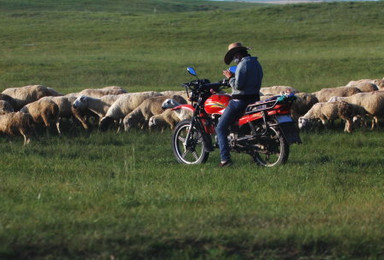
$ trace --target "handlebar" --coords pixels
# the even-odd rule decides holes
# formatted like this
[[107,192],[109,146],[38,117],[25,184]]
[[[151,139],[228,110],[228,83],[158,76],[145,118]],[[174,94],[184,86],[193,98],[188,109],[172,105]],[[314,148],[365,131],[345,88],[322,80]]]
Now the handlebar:
[[199,80],[194,80],[190,82],[181,84],[183,86],[186,88],[187,96],[188,94],[188,99],[192,101],[197,101],[201,95],[205,96],[209,96],[215,92],[219,92],[222,88],[221,87],[225,86],[229,86],[228,82],[227,80],[223,80],[218,82],[210,83],[209,80],[205,79],[197,79]]
[[196,90],[194,89],[200,90],[204,90],[217,89],[222,86],[229,86],[228,81],[224,80],[217,82],[211,83],[207,80],[195,80],[190,82],[181,84],[184,87],[191,88],[189,89]]
[[211,83],[205,84],[205,87],[212,89],[221,87],[222,86],[226,86],[225,82],[214,82],[216,83]]

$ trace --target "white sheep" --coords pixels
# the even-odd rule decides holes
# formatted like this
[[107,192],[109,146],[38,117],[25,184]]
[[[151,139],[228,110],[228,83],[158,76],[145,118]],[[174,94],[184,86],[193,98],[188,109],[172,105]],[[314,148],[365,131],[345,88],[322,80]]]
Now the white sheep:
[[32,134],[33,124],[33,120],[30,114],[24,113],[19,111],[17,112],[12,112],[1,115],[0,116],[0,133],[7,135],[11,135],[11,136],[19,134],[23,136],[24,138],[24,145],[28,144],[30,141]]
[[176,99],[172,98],[166,98],[161,105],[162,109],[166,109],[173,108],[177,106],[181,105]]
[[51,122],[54,122],[56,126],[58,132],[60,135],[59,120],[59,108],[57,104],[51,100],[49,99],[40,99],[36,101],[35,101],[24,106],[20,111],[24,113],[27,113],[31,115],[33,120],[36,124],[43,124],[46,128],[47,135],[49,135],[49,130],[51,127]]
[[166,90],[168,91],[163,91],[159,93],[165,96],[169,96],[170,97],[176,95],[182,96],[185,100],[188,100],[188,95],[186,91],[185,90],[181,91],[180,91]]
[[358,80],[351,81],[345,86],[353,86],[358,87],[359,85],[372,84],[376,85],[378,89],[382,89],[384,86],[384,79],[362,79]]
[[69,98],[75,98],[75,99],[80,96],[82,95],[78,93],[68,93],[64,95]]
[[158,96],[163,96],[158,92],[148,91],[146,92],[141,92],[121,94],[117,100],[111,105],[104,117],[100,118],[100,129],[105,131],[109,127],[112,122],[121,120],[128,114],[138,107],[142,102],[148,98]]
[[340,118],[345,121],[344,131],[350,133],[352,130],[353,117],[357,114],[363,114],[366,112],[362,109],[360,109],[346,102],[342,101],[338,101],[334,102],[321,102],[314,104],[312,108],[302,117],[299,118],[299,123],[298,125],[300,129],[308,127],[315,123],[319,121],[326,127],[328,121],[332,121]]
[[101,117],[105,115],[107,112],[109,108],[120,96],[118,95],[106,95],[99,98],[89,97],[91,96],[80,95],[82,96],[77,97],[73,103],[72,106],[77,109],[82,110],[89,110]]
[[384,77],[383,79],[379,79],[375,81],[375,83],[377,86],[379,90],[383,90],[384,88]]
[[[165,111],[162,106],[164,101],[170,97],[164,96],[158,96],[156,97],[152,97],[145,100],[135,109],[125,117],[124,116],[123,122],[124,130],[127,131],[132,127],[136,127],[143,128],[148,126],[148,122],[151,116],[160,114]],[[171,98],[175,100],[180,104],[187,104],[186,100],[181,96],[175,95]]]
[[119,95],[105,95],[99,98],[96,98],[88,96],[81,95],[73,102],[72,107],[72,111],[74,115],[81,123],[85,129],[89,129],[87,121],[86,116],[91,114],[96,116],[99,118],[104,117],[107,112],[109,108],[119,97]]
[[37,100],[45,96],[52,96],[59,95],[58,92],[52,89],[45,86],[39,85],[30,85],[28,86],[12,88],[8,88],[3,91],[2,94],[5,94],[13,98],[16,102],[16,107],[14,107],[15,111],[20,109],[25,105],[32,102]]
[[376,126],[378,125],[378,119],[384,117],[384,91],[376,91],[372,92],[366,92],[358,93],[349,97],[333,97],[329,100],[336,101],[336,100],[340,101],[344,101],[349,103],[352,104],[358,105],[364,108],[368,114],[372,116],[373,118],[371,126],[372,129]]
[[273,86],[269,87],[262,87],[260,90],[260,92],[264,95],[279,95],[293,93],[299,93],[300,91],[290,86]]
[[324,88],[316,92],[313,92],[317,98],[319,102],[326,102],[333,96],[345,97],[350,96],[354,94],[362,92],[361,91],[361,90],[355,87],[341,86],[342,87],[328,88]]
[[46,96],[63,96],[63,94],[50,87],[47,87],[48,93],[50,93],[50,94]]
[[82,96],[80,95],[88,96],[92,97],[99,98],[106,95],[118,95],[127,93],[127,91],[120,87],[116,86],[109,86],[107,87],[96,89],[88,88],[90,89],[85,89],[76,94],[78,95],[76,96]]
[[379,90],[378,86],[376,84],[367,82],[365,83],[361,83],[354,86],[354,87],[358,88],[361,92],[370,92]]

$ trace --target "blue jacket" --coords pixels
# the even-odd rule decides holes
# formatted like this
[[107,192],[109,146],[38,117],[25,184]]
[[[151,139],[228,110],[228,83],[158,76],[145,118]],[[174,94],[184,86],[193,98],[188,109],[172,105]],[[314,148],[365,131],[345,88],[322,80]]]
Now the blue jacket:
[[241,59],[237,66],[235,77],[230,78],[229,82],[232,89],[232,95],[246,96],[247,95],[259,95],[260,90],[263,76],[263,72],[262,67],[258,61],[256,57],[246,56]]

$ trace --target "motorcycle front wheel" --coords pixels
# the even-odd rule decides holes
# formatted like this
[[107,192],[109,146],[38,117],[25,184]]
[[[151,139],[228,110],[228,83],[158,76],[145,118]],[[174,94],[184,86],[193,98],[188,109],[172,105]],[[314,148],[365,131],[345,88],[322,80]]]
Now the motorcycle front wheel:
[[172,140],[172,144],[173,152],[178,162],[185,164],[199,164],[204,163],[207,161],[209,154],[204,145],[202,134],[195,126],[191,128],[191,120],[185,120],[178,123],[173,132]]
[[259,137],[257,144],[255,144],[255,148],[254,152],[252,156],[254,160],[257,164],[262,166],[271,167],[283,164],[288,160],[289,154],[289,146],[282,135],[278,130],[273,127],[269,127],[266,133]]

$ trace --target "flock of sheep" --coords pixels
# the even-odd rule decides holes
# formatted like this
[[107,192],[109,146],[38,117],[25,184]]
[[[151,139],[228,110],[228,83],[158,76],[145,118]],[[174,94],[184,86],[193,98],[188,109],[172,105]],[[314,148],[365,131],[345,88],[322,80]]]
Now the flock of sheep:
[[298,125],[300,129],[311,128],[318,125],[320,123],[325,126],[330,122],[339,119],[343,120],[345,123],[344,131],[350,133],[354,127],[367,126],[369,118],[371,121],[371,129],[377,126],[379,118],[384,118],[384,79],[362,79],[355,81],[351,81],[345,86],[330,88],[325,88],[313,93],[301,93],[294,89],[287,89],[282,91],[292,91],[296,92],[297,99],[293,105],[291,113],[294,119],[298,121]]
[[187,103],[185,91],[170,91],[158,92],[152,91],[129,93],[120,87],[112,86],[99,89],[85,89],[77,93],[63,95],[51,88],[40,85],[30,85],[22,87],[5,89],[0,95],[0,133],[8,135],[23,135],[25,144],[30,142],[31,137],[36,136],[38,128],[45,128],[48,136],[52,128],[56,128],[57,133],[61,134],[61,123],[66,120],[82,126],[86,130],[90,129],[90,124],[95,121],[102,131],[114,127],[118,130],[123,129],[128,132],[132,128],[157,128],[174,127],[179,121],[190,117],[191,113],[168,109],[178,105]]
[[[36,136],[38,127],[45,128],[48,135],[53,127],[60,135],[62,131],[60,124],[65,120],[78,125],[87,130],[94,124],[102,130],[113,129],[128,131],[132,128],[164,129],[168,127],[172,129],[179,121],[191,117],[191,110],[170,109],[178,105],[187,103],[187,97],[185,91],[168,91],[158,92],[152,91],[129,93],[120,87],[113,86],[97,89],[85,89],[77,93],[72,93],[64,95],[51,88],[40,85],[30,85],[28,86],[5,89],[0,95],[0,133],[7,135],[23,135],[25,144],[29,143],[32,136]],[[308,128],[319,123],[326,125],[328,121],[339,119],[345,121],[344,131],[351,132],[355,125],[366,125],[369,117],[372,121],[371,128],[376,126],[379,118],[384,117],[384,79],[363,79],[356,81],[351,81],[346,86],[331,88],[325,88],[313,93],[305,93],[288,86],[261,87],[262,99],[268,97],[289,92],[294,92],[297,98],[292,105],[292,116],[298,123],[299,129]]]

